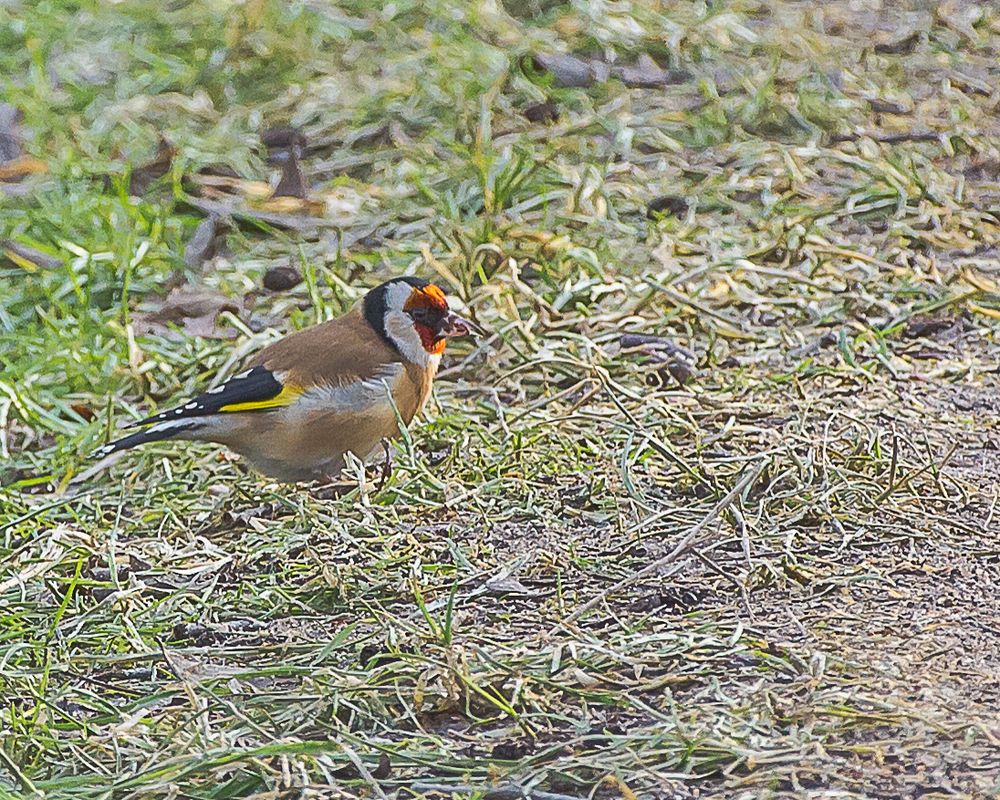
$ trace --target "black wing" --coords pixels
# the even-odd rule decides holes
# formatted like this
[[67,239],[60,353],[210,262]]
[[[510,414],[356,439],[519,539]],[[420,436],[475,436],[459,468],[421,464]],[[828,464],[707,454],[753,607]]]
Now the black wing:
[[258,366],[235,376],[219,386],[196,397],[182,406],[148,417],[129,426],[136,427],[171,420],[177,420],[233,411],[244,411],[267,410],[280,407],[295,398],[283,396],[291,394],[268,368]]

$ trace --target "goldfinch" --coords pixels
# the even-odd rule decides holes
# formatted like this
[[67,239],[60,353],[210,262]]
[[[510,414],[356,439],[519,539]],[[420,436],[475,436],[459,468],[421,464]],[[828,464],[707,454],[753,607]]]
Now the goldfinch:
[[447,338],[469,334],[470,324],[450,310],[442,289],[418,277],[393,278],[371,290],[344,316],[292,334],[263,349],[240,374],[181,405],[132,424],[148,428],[101,447],[94,455],[99,458],[149,442],[171,439],[217,442],[242,455],[262,473],[282,481],[294,482],[336,477],[343,468],[347,451],[366,461],[386,440],[399,434],[398,418],[408,425],[428,399]]

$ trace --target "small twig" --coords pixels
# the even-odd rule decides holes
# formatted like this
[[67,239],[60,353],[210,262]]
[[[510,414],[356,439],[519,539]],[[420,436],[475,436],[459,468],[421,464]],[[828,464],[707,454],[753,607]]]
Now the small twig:
[[753,571],[753,565],[749,532],[744,518],[739,508],[734,506],[731,512],[734,518],[736,530],[740,537],[742,550],[747,564],[748,571]]
[[895,486],[898,464],[899,444],[895,424],[892,424],[892,448],[891,457],[888,480],[888,485],[890,488]]
[[907,142],[930,142],[939,141],[944,134],[927,131],[920,131],[886,134],[862,131],[845,134],[834,134],[829,140],[833,144],[858,141],[865,138],[869,138],[878,143],[893,144]]
[[736,578],[728,573],[712,559],[693,546],[690,553],[712,572],[727,581],[739,591],[745,589]]
[[[752,484],[762,472],[767,462],[763,459],[756,467],[745,474],[737,483],[688,533],[669,554],[653,562],[619,582],[612,588],[621,590],[678,559],[690,549],[698,535],[709,525],[730,505],[736,500],[746,487]],[[574,621],[603,601],[611,590],[610,588],[602,591],[578,608],[549,632],[554,633],[559,626]]]
[[960,443],[955,442],[938,465],[932,460],[926,464],[901,477],[898,482],[891,483],[881,494],[872,501],[872,506],[877,506],[892,494],[897,491],[902,489],[916,478],[929,470],[942,470],[948,463],[958,448]]

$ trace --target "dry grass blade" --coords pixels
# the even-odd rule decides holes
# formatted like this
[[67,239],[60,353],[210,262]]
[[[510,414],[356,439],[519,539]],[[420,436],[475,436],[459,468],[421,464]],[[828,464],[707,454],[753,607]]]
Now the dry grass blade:
[[[676,545],[668,554],[652,562],[618,582],[615,587],[616,592],[627,588],[648,576],[658,572],[684,555],[691,549],[700,534],[710,525],[756,480],[767,465],[767,460],[762,460],[741,477],[729,492],[715,505],[705,515]],[[610,589],[606,589],[578,607],[559,624],[563,625],[575,621],[605,600]]]
[[483,800],[582,800],[582,797],[537,790],[526,790],[516,786],[477,786],[466,784],[457,784],[453,785],[417,782],[412,787],[413,791],[419,793],[434,793],[453,796],[459,793],[479,797]]

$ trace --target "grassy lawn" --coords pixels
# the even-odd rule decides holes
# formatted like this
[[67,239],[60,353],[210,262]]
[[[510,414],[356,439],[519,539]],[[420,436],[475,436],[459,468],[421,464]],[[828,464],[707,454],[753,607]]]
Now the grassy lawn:
[[[989,797],[1000,793],[1000,626],[997,622],[1000,377],[1000,13],[989,4],[828,0],[397,2],[0,0],[0,798],[525,798]],[[425,415],[398,444],[395,471],[379,493],[355,473],[348,494],[272,483],[214,446],[155,443],[92,476],[87,455],[122,425],[193,395],[275,336],[340,314],[370,286],[399,273],[435,278],[488,335],[450,348]]]

